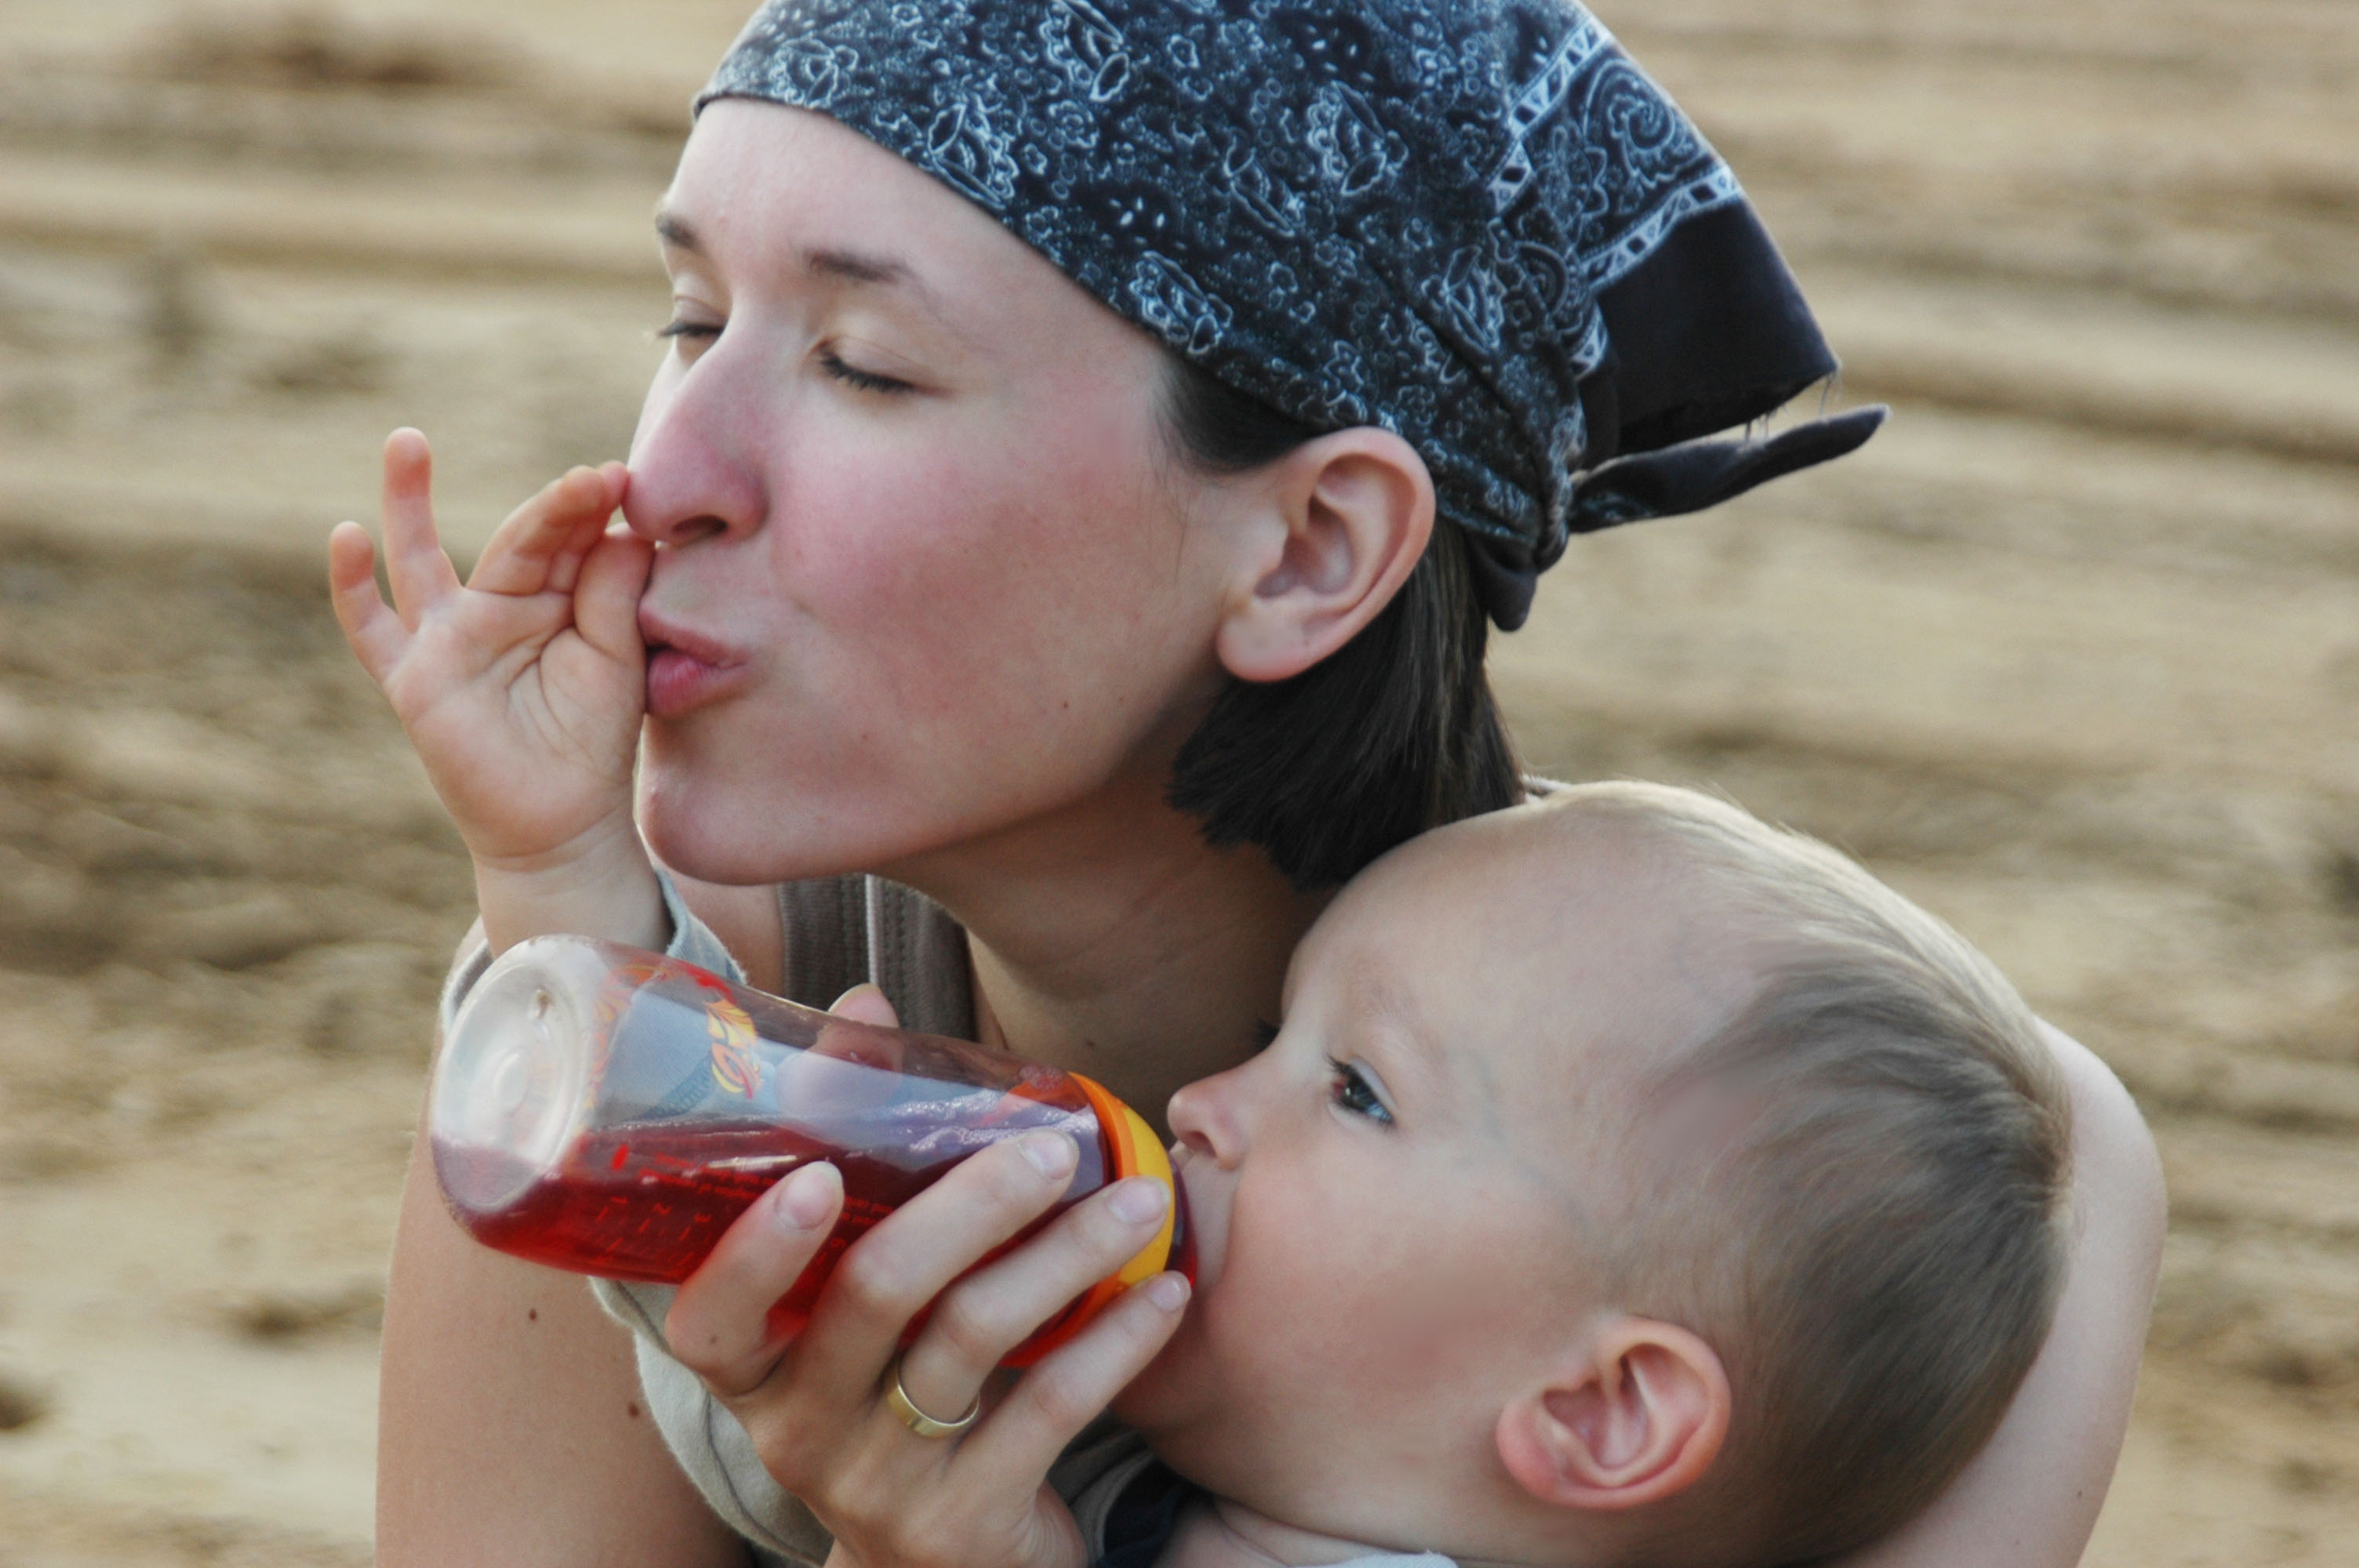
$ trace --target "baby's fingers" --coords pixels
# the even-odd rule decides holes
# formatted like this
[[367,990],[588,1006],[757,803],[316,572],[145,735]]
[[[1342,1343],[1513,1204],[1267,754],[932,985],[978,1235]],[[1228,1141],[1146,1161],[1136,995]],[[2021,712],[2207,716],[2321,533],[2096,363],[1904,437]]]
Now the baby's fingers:
[[571,590],[583,557],[603,535],[606,520],[620,503],[625,470],[618,462],[598,469],[577,467],[548,485],[511,514],[485,546],[468,586],[480,590],[514,595]]
[[419,616],[437,599],[459,587],[458,576],[440,543],[430,502],[431,460],[426,438],[414,428],[404,427],[390,434],[385,446],[382,510],[388,578],[402,624],[415,631]]
[[577,583],[552,582],[552,588],[572,588],[575,596],[573,611],[576,628],[587,642],[603,654],[627,665],[636,665],[646,654],[638,627],[637,610],[653,559],[653,549],[647,541],[625,532],[600,535],[582,560]]
[[408,643],[409,632],[381,597],[374,573],[375,549],[368,534],[359,524],[349,521],[337,524],[329,540],[330,585],[334,613],[357,659],[372,678],[382,685]]

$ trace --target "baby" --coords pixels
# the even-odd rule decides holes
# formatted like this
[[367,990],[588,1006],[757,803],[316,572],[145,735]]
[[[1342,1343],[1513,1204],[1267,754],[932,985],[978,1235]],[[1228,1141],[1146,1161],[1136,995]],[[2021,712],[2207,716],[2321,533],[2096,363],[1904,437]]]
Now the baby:
[[1440,829],[1390,854],[1346,888],[1298,949],[1276,1040],[1246,1064],[1180,1091],[1169,1109],[1201,1260],[1198,1295],[1171,1343],[1113,1408],[1153,1450],[1061,1481],[1093,1559],[1113,1568],[1271,1568],[1408,1552],[1514,1564],[1778,1564],[1816,1558],[1878,1536],[1926,1504],[1992,1433],[2042,1342],[2064,1275],[2068,1102],[2026,1004],[1959,936],[1828,849],[1687,790],[1607,783]]

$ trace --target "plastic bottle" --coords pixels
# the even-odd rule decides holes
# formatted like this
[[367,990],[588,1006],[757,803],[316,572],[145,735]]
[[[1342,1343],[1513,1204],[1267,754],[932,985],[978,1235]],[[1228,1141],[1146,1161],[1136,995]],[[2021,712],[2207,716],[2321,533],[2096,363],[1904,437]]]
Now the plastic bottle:
[[837,1259],[862,1234],[960,1161],[996,1141],[1042,1129],[1069,1133],[1081,1151],[1075,1175],[1057,1206],[1025,1235],[1110,1182],[1145,1173],[1174,1188],[1162,1233],[1116,1273],[1083,1294],[1007,1358],[1025,1366],[1071,1335],[1129,1285],[1170,1267],[1194,1276],[1184,1205],[1164,1148],[1147,1121],[1092,1080],[960,1042],[851,1022],[730,982],[679,959],[577,936],[545,936],[516,946],[485,970],[456,1018],[429,1086],[429,1129],[437,1173],[451,1213],[482,1243],[540,1263],[614,1279],[675,1283],[692,1273],[733,1220],[781,1177],[806,1162],[830,1161],[843,1175],[844,1206],[831,1237],[771,1317],[781,1332],[799,1328]]

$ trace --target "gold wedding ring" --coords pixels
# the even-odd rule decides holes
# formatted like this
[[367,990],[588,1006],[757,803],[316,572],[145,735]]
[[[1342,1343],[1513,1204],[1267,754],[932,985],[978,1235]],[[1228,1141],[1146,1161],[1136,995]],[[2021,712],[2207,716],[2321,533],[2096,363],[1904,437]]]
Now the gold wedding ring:
[[980,1415],[982,1401],[980,1393],[962,1415],[952,1421],[940,1421],[927,1414],[911,1400],[901,1382],[901,1362],[896,1358],[885,1393],[886,1403],[916,1435],[930,1439],[952,1436],[971,1427]]

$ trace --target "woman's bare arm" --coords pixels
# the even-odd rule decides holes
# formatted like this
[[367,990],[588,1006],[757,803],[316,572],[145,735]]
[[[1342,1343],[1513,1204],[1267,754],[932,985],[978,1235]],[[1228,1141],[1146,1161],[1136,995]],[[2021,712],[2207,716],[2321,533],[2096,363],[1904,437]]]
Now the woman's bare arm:
[[2086,1048],[2053,1029],[2047,1032],[2067,1077],[2073,1111],[2074,1201],[2079,1223],[2066,1289],[2045,1346],[1993,1441],[1927,1512],[1890,1537],[1839,1560],[1842,1568],[2070,1568],[2079,1562],[2104,1499],[2126,1427],[2156,1284],[2165,1223],[2165,1198],[2160,1164],[2150,1135],[2119,1079]]
[[[386,1568],[499,1563],[505,1568],[573,1568],[627,1563],[639,1568],[745,1568],[745,1546],[707,1508],[667,1450],[640,1393],[630,1334],[598,1309],[582,1278],[523,1262],[477,1245],[447,1214],[421,1131],[408,1171],[392,1259],[381,1362],[376,1561]],[[737,953],[776,955],[779,940],[777,912],[766,891],[688,887],[685,896]]]
[[582,1278],[524,1262],[480,1247],[447,1215],[422,1136],[411,1162],[394,1250],[381,1361],[376,1561],[386,1568],[482,1563],[554,1568],[626,1563],[655,1568],[745,1568],[745,1548],[702,1502],[669,1454],[643,1404],[628,1332],[601,1313]]

